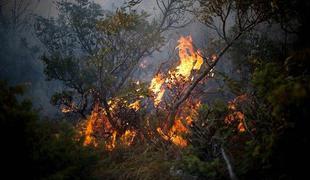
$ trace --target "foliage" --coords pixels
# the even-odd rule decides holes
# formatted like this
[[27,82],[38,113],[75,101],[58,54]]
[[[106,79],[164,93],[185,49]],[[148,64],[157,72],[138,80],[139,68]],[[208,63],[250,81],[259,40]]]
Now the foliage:
[[194,177],[199,177],[199,179],[225,179],[225,168],[218,158],[211,161],[204,161],[197,157],[192,151],[188,151],[188,153],[183,155],[182,161],[181,164],[181,168],[187,173],[194,175]]
[[78,0],[74,2],[61,1],[57,2],[58,7],[60,14],[57,19],[46,19],[42,17],[38,17],[37,24],[37,35],[42,42],[46,47],[49,52],[42,57],[45,66],[44,71],[48,80],[60,80],[67,88],[63,91],[71,91],[59,94],[71,94],[70,98],[73,104],[64,104],[61,96],[54,96],[53,100],[54,104],[63,105],[75,112],[79,113],[84,117],[88,114],[93,104],[98,101],[107,108],[107,101],[112,98],[116,97],[121,89],[125,88],[135,70],[137,65],[142,57],[158,49],[163,42],[158,23],[154,21],[151,22],[147,21],[148,15],[144,12],[139,12],[132,9],[124,7],[118,9],[114,12],[105,11],[97,4],[90,1],[82,1]]
[[[200,6],[195,14],[208,27],[215,30],[220,39],[220,45],[227,44],[224,50],[210,58],[204,57],[203,61],[213,63],[203,69],[203,73],[199,72],[187,83],[171,83],[167,85],[167,91],[179,91],[180,98],[171,98],[177,105],[164,109],[156,109],[156,113],[151,113],[150,108],[142,98],[148,97],[147,85],[131,78],[142,58],[159,49],[165,41],[162,33],[171,27],[187,4],[177,0],[170,0],[165,2],[157,1],[159,9],[164,15],[162,21],[149,21],[150,17],[146,12],[134,10],[134,6],[142,1],[129,1],[122,7],[112,12],[103,10],[99,5],[89,0],[76,0],[72,2],[61,0],[56,3],[60,14],[55,20],[37,17],[36,34],[47,50],[42,59],[47,80],[59,80],[66,86],[66,90],[54,94],[50,102],[60,107],[65,107],[64,111],[79,113],[85,119],[96,103],[99,111],[93,111],[95,120],[102,123],[104,118],[108,118],[120,137],[128,129],[138,130],[134,138],[139,139],[128,146],[121,144],[121,137],[114,139],[115,147],[112,151],[102,150],[98,164],[98,152],[90,147],[83,146],[83,138],[79,139],[75,128],[70,124],[39,119],[30,102],[24,100],[19,96],[24,90],[20,87],[9,87],[0,81],[0,121],[5,161],[4,171],[13,170],[17,172],[26,171],[25,177],[33,179],[224,179],[229,177],[233,180],[232,171],[240,179],[300,179],[308,172],[305,165],[309,156],[309,143],[310,69],[309,30],[307,26],[309,14],[309,3],[303,3],[299,0],[287,1],[264,0],[246,1],[211,0],[207,1],[199,0]],[[233,96],[227,102],[221,97],[213,101],[203,100],[198,115],[192,106],[185,108],[180,103],[189,103],[191,93],[196,86],[202,86],[219,59],[229,47],[233,74],[215,73],[222,74],[223,81]],[[182,134],[189,144],[184,149],[180,149],[157,133],[163,119],[171,116],[174,121],[173,111],[183,113],[191,112],[190,118],[194,118],[188,134]],[[269,22],[258,28],[270,30],[268,24],[282,30],[277,34],[256,31],[251,28],[264,21]],[[106,132],[96,133],[96,128],[103,128],[99,123],[88,135],[96,137]],[[138,111],[128,106],[138,100],[141,107]],[[0,39],[8,43],[10,39],[1,34]],[[98,149],[106,145],[104,140],[97,144]],[[170,6],[175,11],[166,13]],[[28,46],[26,41],[21,41],[24,47]],[[6,59],[15,53],[11,50]],[[279,35],[282,40],[276,40],[275,35]],[[1,57],[6,52],[0,48]],[[16,174],[9,174],[13,179]],[[179,6],[173,6],[175,1]],[[203,89],[197,95],[204,93]]]
[[[238,178],[243,179],[299,179],[308,171],[300,164],[306,163],[309,142],[307,130],[309,128],[307,107],[309,107],[309,64],[307,60],[309,56],[308,44],[296,51],[296,45],[300,45],[306,35],[299,34],[304,31],[303,20],[299,21],[293,29],[298,31],[298,38],[283,42],[273,39],[270,35],[255,31],[246,34],[233,45],[230,53],[236,73],[223,76],[226,84],[236,96],[246,93],[248,97],[246,101],[233,106],[244,114],[245,132],[237,132],[235,124],[224,124],[225,117],[229,112],[229,104],[221,106],[214,104],[202,107],[199,117],[192,128],[192,133],[189,137],[192,145],[189,153],[185,156],[183,169],[199,177],[204,177],[207,173],[200,174],[200,168],[192,168],[203,166],[202,164],[211,164],[219,162],[220,167],[224,167],[224,171],[216,171],[218,175],[208,178],[228,177],[223,156],[220,149],[224,148],[229,156],[230,162]],[[283,1],[271,18],[282,26],[283,30],[286,34],[292,22],[300,18],[285,16],[287,22],[279,21],[277,17],[281,8],[285,8]],[[299,14],[307,14],[295,8],[299,3],[294,2],[293,9],[285,9],[291,12],[295,11]]]
[[179,179],[178,176],[172,174],[171,169],[175,163],[171,148],[165,149],[159,148],[153,145],[143,143],[128,147],[123,147],[119,146],[113,151],[109,153],[100,161],[99,166],[100,168],[98,169],[96,174],[98,178],[111,179],[175,179]]
[[74,129],[68,124],[60,122],[54,122],[46,120],[39,120],[36,112],[32,110],[30,102],[24,100],[20,102],[16,96],[22,93],[22,87],[9,87],[3,82],[1,82],[0,112],[1,132],[2,137],[4,137],[2,158],[4,165],[4,174],[11,173],[7,176],[12,178],[21,176],[19,172],[24,172],[23,177],[31,179],[89,179],[92,177],[91,173],[96,164],[97,156],[94,150],[82,146],[81,142],[75,140],[76,135]]

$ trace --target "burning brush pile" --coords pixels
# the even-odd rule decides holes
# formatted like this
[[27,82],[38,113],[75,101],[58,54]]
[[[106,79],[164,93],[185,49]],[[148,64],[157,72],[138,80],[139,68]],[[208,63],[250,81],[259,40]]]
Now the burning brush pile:
[[[190,127],[197,115],[201,104],[200,95],[202,90],[198,86],[189,98],[178,109],[175,116],[171,119],[171,111],[174,105],[184,91],[193,81],[195,76],[203,66],[208,66],[204,62],[201,52],[193,47],[192,39],[190,36],[186,37],[181,36],[177,46],[179,60],[175,66],[167,70],[163,70],[159,69],[149,84],[139,82],[135,82],[133,87],[136,94],[130,98],[118,97],[109,100],[107,104],[108,111],[96,102],[91,113],[87,120],[79,124],[80,134],[84,139],[84,146],[91,145],[97,147],[102,146],[111,151],[118,145],[125,146],[129,146],[138,141],[148,140],[152,141],[155,137],[174,144],[179,147],[185,147],[189,144],[185,136],[190,132]],[[238,127],[241,133],[246,130],[242,122],[243,113],[237,111],[226,117],[225,122],[228,124],[237,119],[239,123]],[[234,112],[234,103],[230,102],[229,107]],[[199,83],[202,85],[209,79],[207,78]],[[214,77],[212,69],[208,77]],[[156,117],[158,121],[154,122],[155,120],[151,117]]]

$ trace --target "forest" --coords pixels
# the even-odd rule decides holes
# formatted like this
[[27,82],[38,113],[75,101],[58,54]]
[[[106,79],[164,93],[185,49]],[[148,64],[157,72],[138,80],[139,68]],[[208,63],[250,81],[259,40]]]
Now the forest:
[[176,180],[224,179],[237,180],[289,180],[310,178],[307,166],[309,157],[310,79],[310,1],[296,0],[44,0],[0,0],[0,132],[4,142],[1,147],[1,178],[6,179],[54,180],[81,179]]

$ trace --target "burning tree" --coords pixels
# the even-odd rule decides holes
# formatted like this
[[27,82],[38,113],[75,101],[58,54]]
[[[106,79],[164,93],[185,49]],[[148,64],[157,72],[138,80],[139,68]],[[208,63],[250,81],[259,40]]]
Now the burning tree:
[[192,39],[189,35],[188,37],[179,37],[177,49],[178,49],[179,63],[175,68],[171,68],[167,73],[159,72],[156,74],[152,80],[149,88],[153,95],[154,105],[157,109],[164,111],[167,116],[166,119],[162,119],[162,123],[157,129],[158,133],[166,140],[170,140],[175,144],[183,147],[187,145],[187,141],[181,135],[188,132],[188,126],[192,123],[194,116],[195,116],[200,105],[199,97],[193,97],[187,100],[183,108],[179,111],[178,116],[175,117],[172,122],[168,122],[167,119],[169,116],[169,112],[171,108],[175,102],[180,96],[182,92],[193,80],[194,74],[199,71],[203,64],[203,60],[200,54],[199,50],[195,52],[193,45]]
[[[175,132],[175,126],[180,126],[179,119],[190,104],[199,104],[199,93],[195,93],[200,85],[204,83],[215,75],[213,71],[216,65],[234,43],[244,34],[249,32],[262,22],[268,19],[270,12],[264,9],[264,7],[269,7],[269,2],[265,1],[256,1],[252,2],[242,1],[199,1],[201,7],[197,9],[196,14],[201,21],[208,27],[216,32],[218,36],[217,46],[210,52],[205,52],[198,50],[192,43],[192,39],[181,37],[179,41],[179,50],[180,64],[172,71],[168,71],[168,77],[165,79],[162,74],[157,74],[152,81],[150,87],[153,91],[154,97],[154,105],[157,107],[162,98],[168,98],[169,105],[164,108],[168,114],[164,128],[167,134],[172,134],[169,130]],[[241,131],[245,131],[243,122],[244,116],[241,112],[235,112],[236,116],[234,119],[239,119],[240,122],[237,128]],[[189,119],[189,117],[183,117],[183,119]],[[161,134],[165,134],[160,129],[159,128]],[[231,117],[234,115],[230,115],[226,120]],[[191,112],[196,110],[192,108]],[[165,93],[167,90],[171,91]],[[223,46],[223,48],[218,47]]]
[[[45,64],[45,72],[49,80],[61,80],[68,89],[53,96],[52,102],[60,107],[64,113],[77,113],[87,120],[82,126],[82,133],[85,137],[85,145],[92,144],[98,146],[98,139],[105,139],[107,149],[113,149],[117,138],[122,140],[124,144],[131,144],[136,135],[144,137],[154,133],[144,129],[148,129],[148,116],[140,114],[148,109],[140,107],[147,104],[151,101],[145,100],[150,93],[154,104],[152,108],[164,114],[165,118],[160,118],[160,122],[156,129],[161,137],[183,147],[187,145],[187,141],[181,135],[188,132],[188,128],[191,124],[200,105],[199,92],[199,86],[214,76],[213,70],[220,59],[238,38],[266,19],[266,13],[260,11],[266,2],[256,1],[252,3],[237,1],[200,1],[201,8],[195,9],[195,1],[188,1],[182,2],[178,0],[156,1],[162,17],[158,20],[148,21],[148,13],[135,11],[133,7],[141,1],[131,1],[114,12],[103,11],[99,5],[86,0],[77,0],[73,3],[62,1],[57,3],[60,14],[58,20],[39,18],[37,25],[37,34],[40,40],[46,45],[48,53],[42,57]],[[189,7],[194,9],[199,19],[208,27],[215,30],[219,37],[218,44],[224,46],[220,51],[216,51],[218,47],[214,47],[213,53],[198,50],[193,43],[191,37],[181,37],[178,42],[179,57],[180,63],[166,72],[158,72],[151,81],[148,92],[146,83],[135,82],[131,77],[142,58],[159,49],[165,43],[162,33],[172,28],[181,27],[188,22],[182,18],[182,13],[186,11]],[[234,21],[233,25],[228,26],[228,21]]]
[[[244,34],[250,31],[260,23],[267,19],[268,13],[262,12],[263,7],[269,2],[261,1],[256,1],[252,3],[248,2],[238,1],[201,1],[202,9],[198,14],[204,24],[208,27],[216,31],[220,39],[220,45],[222,42],[224,47],[214,55],[210,55],[213,57],[208,59],[208,55],[201,55],[206,65],[200,74],[195,77],[193,81],[183,92],[173,106],[170,113],[170,121],[173,121],[180,106],[188,99],[192,92],[195,88],[203,79],[207,77],[218,62],[230,47]],[[230,27],[230,31],[228,31],[228,21],[230,20],[234,21],[234,26]],[[219,23],[219,25],[215,25],[217,24],[217,20]]]
[[[182,18],[182,9],[185,4],[178,0],[166,1],[158,1],[161,15],[159,19],[155,19],[151,21],[147,20],[149,18],[147,12],[134,10],[134,6],[140,1],[131,1],[127,3],[122,7],[113,12],[102,10],[100,5],[87,0],[77,0],[73,2],[61,1],[56,2],[59,11],[59,15],[57,19],[48,19],[39,17],[36,26],[36,32],[38,37],[46,47],[47,52],[42,58],[45,65],[45,70],[48,80],[56,80],[61,81],[64,85],[64,90],[55,94],[52,98],[51,102],[59,107],[64,114],[79,114],[84,119],[88,119],[85,124],[86,145],[92,142],[91,137],[96,132],[91,127],[99,126],[104,129],[97,135],[106,138],[115,139],[115,136],[120,137],[123,135],[134,134],[131,129],[137,129],[140,120],[136,112],[140,105],[140,99],[146,96],[146,85],[135,81],[130,76],[136,71],[141,59],[146,56],[159,49],[163,44],[165,39],[162,34],[172,28],[180,27],[188,22]],[[86,117],[90,114],[89,118]],[[125,137],[123,139],[129,139]]]

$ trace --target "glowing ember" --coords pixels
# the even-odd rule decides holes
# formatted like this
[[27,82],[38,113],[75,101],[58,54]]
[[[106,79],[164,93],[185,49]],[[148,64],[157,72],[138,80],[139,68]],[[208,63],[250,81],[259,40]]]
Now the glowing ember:
[[67,107],[62,107],[61,110],[62,113],[68,113],[73,111],[71,108]]
[[246,130],[244,125],[241,121],[238,126],[239,133],[240,132],[245,132],[245,130]]
[[236,110],[236,106],[235,103],[231,102],[228,102],[228,109],[231,110]]
[[170,139],[169,136],[165,135],[165,134],[162,130],[162,129],[158,127],[157,129],[156,129],[158,133],[162,136],[162,138],[168,141]]

